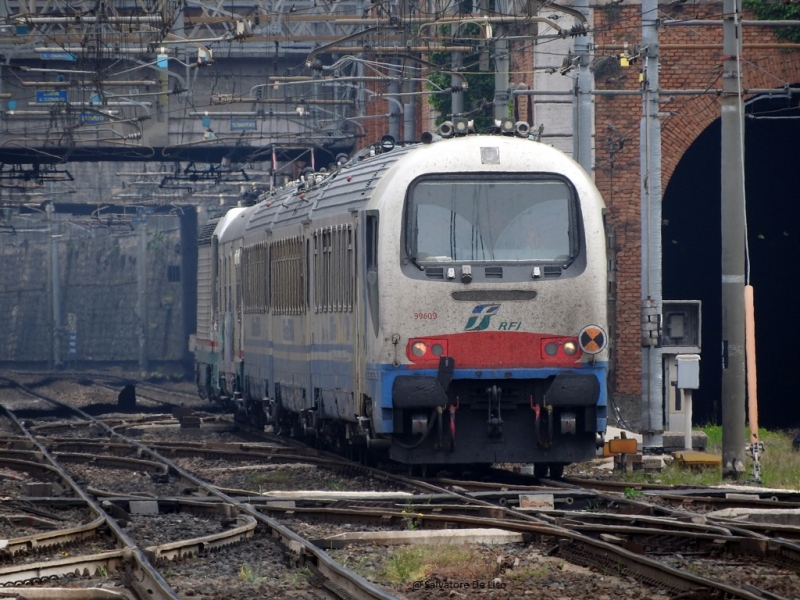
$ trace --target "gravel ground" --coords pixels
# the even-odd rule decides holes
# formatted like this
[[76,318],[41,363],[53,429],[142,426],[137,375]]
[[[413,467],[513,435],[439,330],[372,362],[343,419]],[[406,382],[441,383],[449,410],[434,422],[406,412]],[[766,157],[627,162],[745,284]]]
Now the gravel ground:
[[224,529],[221,518],[211,518],[207,516],[197,515],[185,512],[154,515],[131,515],[131,520],[125,530],[141,548],[160,545],[180,540],[187,540],[218,533]]
[[254,537],[242,543],[229,546],[218,551],[202,555],[190,561],[159,563],[160,572],[176,592],[185,598],[200,600],[252,600],[257,598],[311,600],[330,600],[331,596],[315,584],[313,575],[305,568],[289,568],[290,558],[271,537],[256,530]]
[[399,491],[401,487],[390,482],[372,478],[367,475],[344,475],[339,471],[322,466],[306,464],[281,464],[267,465],[256,462],[237,464],[227,460],[210,460],[194,458],[178,458],[175,462],[188,471],[218,487],[242,490],[255,494],[271,491],[319,490],[324,491]]
[[166,428],[151,428],[143,427],[137,432],[129,432],[121,431],[125,436],[135,434],[135,437],[144,443],[173,442],[196,442],[200,441],[208,443],[235,443],[239,444],[251,442],[252,438],[235,431],[209,431],[210,427],[205,428],[201,425],[200,429],[182,429],[178,427]]
[[90,465],[79,463],[63,463],[63,467],[81,487],[90,487],[97,488],[116,496],[143,496],[155,498],[181,496],[188,484],[170,476],[167,482],[160,483],[153,479],[149,473],[141,471]]
[[800,600],[800,574],[794,569],[782,568],[765,563],[754,563],[752,558],[747,556],[730,556],[713,559],[693,556],[687,557],[680,555],[672,555],[658,558],[670,566],[684,570],[688,570],[697,575],[703,577],[737,586],[748,584],[756,587],[764,591],[795,600]]
[[4,465],[0,464],[0,497],[9,497],[14,498],[27,495],[26,490],[26,484],[39,483],[56,483],[63,486],[60,480],[57,476],[42,472],[30,473],[24,470],[17,470],[9,464]]
[[[3,416],[0,419],[0,434],[5,435],[17,435],[19,432],[13,422],[11,422],[7,417]],[[2,396],[0,396],[0,400],[4,405],[6,400],[1,400]]]

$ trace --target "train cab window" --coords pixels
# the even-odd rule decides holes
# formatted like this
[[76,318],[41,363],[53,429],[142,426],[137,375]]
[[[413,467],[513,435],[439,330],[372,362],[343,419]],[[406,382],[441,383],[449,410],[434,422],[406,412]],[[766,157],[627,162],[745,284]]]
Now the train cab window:
[[555,178],[484,178],[468,178],[441,180],[423,179],[412,186],[406,210],[406,241],[408,254],[420,263],[441,262],[496,262],[561,261],[574,257],[576,250],[572,189],[563,181]]

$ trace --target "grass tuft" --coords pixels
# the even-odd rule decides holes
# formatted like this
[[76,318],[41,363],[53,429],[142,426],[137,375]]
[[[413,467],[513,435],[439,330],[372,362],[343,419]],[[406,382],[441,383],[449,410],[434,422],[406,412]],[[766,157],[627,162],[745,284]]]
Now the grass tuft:
[[[759,432],[759,438],[764,450],[759,453],[761,468],[762,484],[766,487],[785,489],[800,490],[800,452],[793,451],[792,442],[795,432],[771,431],[761,428]],[[635,483],[656,482],[668,485],[697,486],[713,486],[732,482],[722,479],[721,469],[715,468],[685,468],[673,461],[660,472],[638,471],[625,475],[623,480]],[[722,427],[714,424],[707,424],[702,427],[708,438],[707,452],[720,455],[722,451]],[[742,482],[752,479],[752,461],[749,453],[745,452],[745,471]],[[745,442],[749,445],[749,430]]]
[[249,583],[257,583],[261,582],[265,578],[259,576],[258,572],[247,564],[243,564],[240,568],[239,573],[239,580]]
[[475,549],[462,544],[450,543],[423,545],[396,548],[390,555],[386,561],[384,574],[388,580],[397,583],[404,583],[426,579],[435,574],[444,578],[474,579],[486,575],[492,568],[487,559]]

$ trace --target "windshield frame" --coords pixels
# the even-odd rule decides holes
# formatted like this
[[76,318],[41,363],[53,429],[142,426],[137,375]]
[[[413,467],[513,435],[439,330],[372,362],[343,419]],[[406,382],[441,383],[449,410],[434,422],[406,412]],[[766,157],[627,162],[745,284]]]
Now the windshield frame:
[[[469,264],[482,265],[498,265],[565,264],[565,267],[572,263],[580,253],[582,234],[580,223],[580,209],[576,191],[569,179],[556,173],[543,172],[533,173],[506,172],[500,173],[494,172],[466,173],[458,172],[456,173],[434,173],[422,175],[413,180],[407,188],[404,202],[402,227],[401,234],[403,238],[401,246],[405,253],[405,258],[422,270],[424,266]],[[564,185],[568,192],[568,235],[569,255],[567,259],[553,258],[496,259],[488,260],[473,259],[429,260],[416,256],[418,248],[411,248],[416,243],[411,228],[411,211],[414,204],[412,198],[416,187],[422,183],[431,182],[439,183],[448,181],[485,183],[494,181],[505,182],[556,182]]]

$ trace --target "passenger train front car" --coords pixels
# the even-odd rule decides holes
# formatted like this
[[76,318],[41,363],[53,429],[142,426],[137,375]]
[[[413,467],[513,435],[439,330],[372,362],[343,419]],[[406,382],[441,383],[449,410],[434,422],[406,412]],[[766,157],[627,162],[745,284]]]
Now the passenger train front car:
[[242,416],[286,434],[315,436],[323,447],[387,451],[393,460],[421,466],[535,462],[537,474],[559,476],[565,464],[592,458],[606,425],[607,321],[607,273],[602,199],[590,178],[572,159],[545,144],[510,136],[472,135],[364,153],[330,174],[315,176],[264,196],[256,206],[232,209],[200,238],[196,355],[198,385],[203,396],[232,403]]

